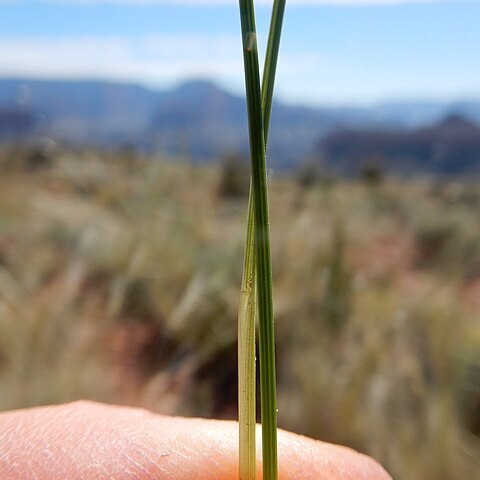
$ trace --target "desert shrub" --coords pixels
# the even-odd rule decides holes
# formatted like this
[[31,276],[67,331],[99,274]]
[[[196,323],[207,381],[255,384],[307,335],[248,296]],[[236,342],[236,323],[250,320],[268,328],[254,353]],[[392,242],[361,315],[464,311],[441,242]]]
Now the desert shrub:
[[31,144],[15,144],[2,148],[0,155],[0,168],[4,171],[32,171],[43,170],[53,165],[58,151],[58,146],[54,141],[48,138],[43,138]]
[[248,163],[244,158],[238,155],[231,154],[224,157],[221,162],[221,170],[218,188],[218,194],[224,198],[244,198],[248,197],[250,181],[250,172]]
[[384,170],[380,165],[375,162],[367,162],[362,168],[360,172],[360,178],[366,185],[371,187],[375,187],[381,184],[385,180],[386,174]]
[[299,169],[296,178],[298,186],[303,190],[319,185],[323,187],[328,187],[334,185],[335,181],[335,176],[324,168],[321,167],[318,160],[314,161],[305,162]]
[[447,209],[441,212],[430,212],[429,216],[424,216],[416,228],[415,235],[415,240],[417,248],[417,267],[422,268],[433,268],[449,274],[455,273],[465,278],[477,276],[480,271],[480,231],[477,227],[475,217],[471,211],[460,209]]
[[26,168],[33,170],[45,169],[53,163],[55,156],[56,145],[53,141],[45,139],[38,145],[33,147],[32,149],[26,157],[25,162]]

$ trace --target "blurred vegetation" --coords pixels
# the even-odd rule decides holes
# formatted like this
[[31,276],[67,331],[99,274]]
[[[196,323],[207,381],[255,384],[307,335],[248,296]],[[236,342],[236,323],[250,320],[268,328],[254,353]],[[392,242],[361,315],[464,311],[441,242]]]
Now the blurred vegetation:
[[[141,406],[165,413],[236,418],[236,323],[246,215],[245,181],[230,183],[234,170],[230,160],[220,167],[198,167],[112,152],[108,154],[45,148],[41,152],[19,147],[0,150],[0,410],[85,398]],[[480,478],[480,209],[480,186],[459,184],[401,183],[386,179],[354,183],[311,181],[304,171],[299,179],[275,178],[271,180],[272,245],[278,350],[279,418],[281,427],[326,440],[348,445],[376,457],[399,480]]]

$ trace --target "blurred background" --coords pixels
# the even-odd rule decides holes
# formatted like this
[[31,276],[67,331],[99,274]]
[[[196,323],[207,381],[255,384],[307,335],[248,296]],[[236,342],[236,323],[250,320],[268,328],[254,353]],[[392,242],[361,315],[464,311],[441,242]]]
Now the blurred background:
[[[236,324],[246,222],[249,168],[239,17],[236,1],[30,1],[0,1],[0,410],[63,402],[82,398],[143,407],[168,414],[235,419],[237,415]],[[479,1],[289,0],[287,9],[268,153],[278,368],[279,426],[317,438],[351,446],[378,459],[397,480],[480,479],[480,31]],[[257,2],[260,49],[264,50],[272,1]]]

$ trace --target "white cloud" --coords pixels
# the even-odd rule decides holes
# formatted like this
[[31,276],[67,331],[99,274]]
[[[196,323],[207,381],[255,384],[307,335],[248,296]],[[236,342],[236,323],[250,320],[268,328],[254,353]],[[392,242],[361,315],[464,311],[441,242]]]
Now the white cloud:
[[[242,61],[240,40],[237,36],[206,34],[157,34],[143,36],[139,38],[115,37],[71,37],[50,39],[40,38],[24,38],[20,39],[0,38],[0,76],[27,76],[47,78],[53,77],[84,78],[88,77],[132,81],[160,85],[172,83],[182,78],[196,76],[206,76],[219,79],[229,83],[240,83],[243,78]],[[281,67],[286,75],[306,73],[316,61],[311,55],[299,54],[289,58],[288,54],[283,56]]]
[[218,34],[214,35],[200,34],[150,34],[142,38],[141,43],[141,47],[146,53],[167,56],[177,56],[181,55],[193,56],[204,55],[223,56],[231,55],[239,52],[241,47],[241,40],[239,35]]
[[227,54],[219,55],[218,39],[180,36],[169,36],[143,37],[139,39],[116,37],[75,37],[48,39],[42,38],[15,39],[0,37],[0,75],[25,75],[39,77],[86,77],[144,81],[163,83],[173,81],[179,76],[199,74],[225,75],[238,69],[236,62],[228,61]]
[[[39,38],[28,38],[16,39],[0,37],[0,77],[67,78],[75,79],[82,78],[142,83],[154,87],[164,87],[172,85],[186,78],[211,78],[240,92],[243,88],[243,71],[240,39],[236,35],[214,34],[156,34],[142,36],[137,38],[105,36],[68,37],[51,39]],[[279,75],[283,82],[295,84],[303,77],[315,78],[326,65],[317,53],[284,51],[281,55],[279,66]]]

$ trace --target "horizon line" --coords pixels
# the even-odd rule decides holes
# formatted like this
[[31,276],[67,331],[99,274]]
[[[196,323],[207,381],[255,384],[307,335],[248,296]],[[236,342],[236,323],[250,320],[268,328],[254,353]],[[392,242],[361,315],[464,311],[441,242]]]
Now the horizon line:
[[[77,76],[71,77],[67,76],[40,76],[32,75],[24,76],[20,74],[0,74],[0,81],[48,82],[75,83],[91,83],[106,84],[129,87],[139,87],[154,93],[167,93],[192,83],[207,83],[230,95],[240,98],[245,98],[244,94],[216,79],[209,77],[185,77],[169,83],[165,86],[155,86],[148,82],[133,80],[84,76]],[[403,104],[423,104],[448,106],[453,104],[467,102],[480,102],[480,94],[470,94],[466,93],[449,99],[435,97],[431,98],[423,95],[404,97],[399,96],[374,100],[351,100],[344,103],[316,102],[309,105],[306,100],[291,101],[281,95],[277,95],[276,103],[294,107],[334,109],[346,109],[351,108],[358,109]]]

